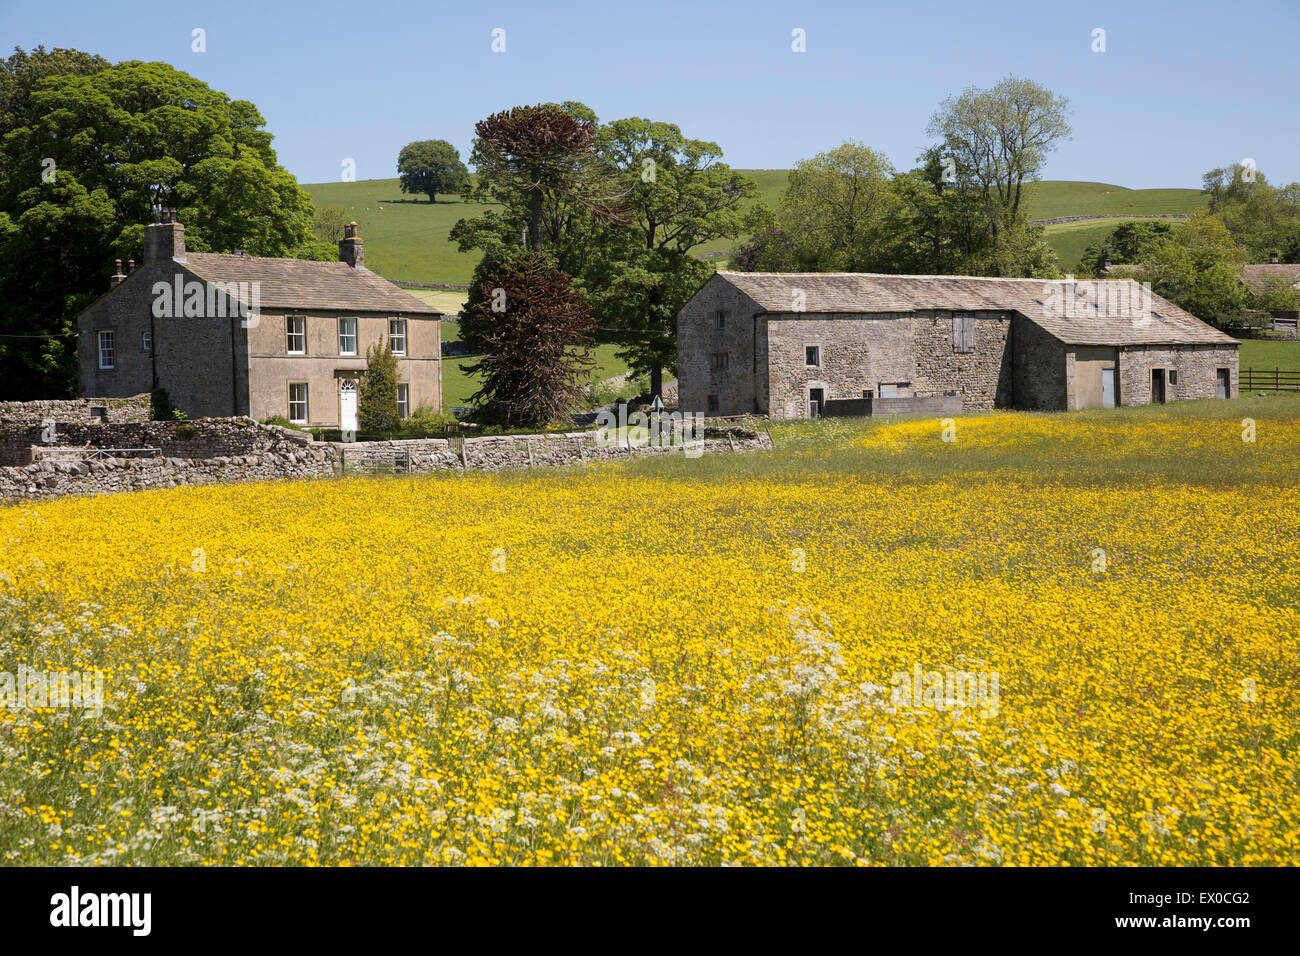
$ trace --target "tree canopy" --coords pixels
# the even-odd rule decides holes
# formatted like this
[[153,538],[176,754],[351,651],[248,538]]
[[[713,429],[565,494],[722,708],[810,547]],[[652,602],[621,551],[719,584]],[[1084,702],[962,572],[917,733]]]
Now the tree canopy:
[[19,123],[0,142],[0,332],[38,336],[32,339],[0,338],[0,367],[8,394],[24,399],[74,393],[76,380],[74,336],[76,312],[106,290],[114,258],[142,258],[144,228],[156,206],[174,207],[186,230],[187,246],[197,251],[245,251],[253,255],[291,256],[311,244],[312,202],[277,160],[263,119],[251,102],[232,99],[189,75],[161,63],[127,62],[101,68],[97,59],[74,51],[55,51],[79,73],[44,73],[24,93],[11,65],[6,103]]
[[482,421],[513,427],[533,427],[566,420],[586,384],[592,365],[590,350],[596,326],[589,304],[548,254],[518,248],[483,257],[461,322],[462,338],[482,353],[476,362],[461,367],[464,372],[482,375],[482,386],[471,398]]
[[430,202],[437,203],[437,193],[458,194],[469,183],[469,172],[454,146],[445,140],[427,140],[413,142],[404,147],[399,154],[397,167],[399,174],[400,187],[403,192],[427,195]]

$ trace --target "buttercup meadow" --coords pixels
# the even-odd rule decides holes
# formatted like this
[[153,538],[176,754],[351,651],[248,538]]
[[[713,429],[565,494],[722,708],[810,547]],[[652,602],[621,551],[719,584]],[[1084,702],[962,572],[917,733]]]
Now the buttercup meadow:
[[[1061,415],[992,413],[940,420],[774,424],[775,451],[511,473],[213,486],[18,505],[0,510],[0,667],[103,674],[103,715],[70,708],[0,708],[0,860],[31,864],[1138,864],[1295,865],[1300,859],[1297,703],[1300,696],[1300,406],[1278,398]],[[898,674],[965,674],[998,699],[895,694]]]

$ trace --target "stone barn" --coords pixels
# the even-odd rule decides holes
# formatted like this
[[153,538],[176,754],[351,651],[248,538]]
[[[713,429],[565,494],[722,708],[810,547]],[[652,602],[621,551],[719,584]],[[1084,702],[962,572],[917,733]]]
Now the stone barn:
[[834,414],[879,414],[884,411],[946,412],[1001,407],[1066,410],[1236,395],[1238,342],[1130,280],[1090,281],[928,276],[716,272],[678,314],[679,408],[722,416],[755,413],[782,419]]

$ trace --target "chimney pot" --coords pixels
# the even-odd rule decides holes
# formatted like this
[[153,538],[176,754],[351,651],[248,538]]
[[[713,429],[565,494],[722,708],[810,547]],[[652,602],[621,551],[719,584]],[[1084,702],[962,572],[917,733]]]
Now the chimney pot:
[[358,233],[358,224],[354,221],[345,225],[345,236],[338,242],[339,252],[339,260],[348,264],[356,269],[364,269],[363,241]]
[[136,263],[134,259],[130,259],[128,263],[128,274],[132,274],[135,270],[136,266]]
[[118,257],[115,261],[115,270],[114,274],[111,278],[111,287],[115,287],[121,283],[126,277],[122,272],[122,260]]

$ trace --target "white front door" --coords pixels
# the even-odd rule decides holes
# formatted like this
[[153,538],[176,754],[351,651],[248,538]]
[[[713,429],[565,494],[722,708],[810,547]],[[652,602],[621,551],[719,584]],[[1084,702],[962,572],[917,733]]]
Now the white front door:
[[1101,370],[1102,380],[1102,408],[1112,408],[1116,407],[1115,381],[1115,369],[1111,368],[1104,368]]
[[356,382],[350,379],[345,379],[340,386],[340,429],[346,431],[356,431],[358,426],[358,394]]

